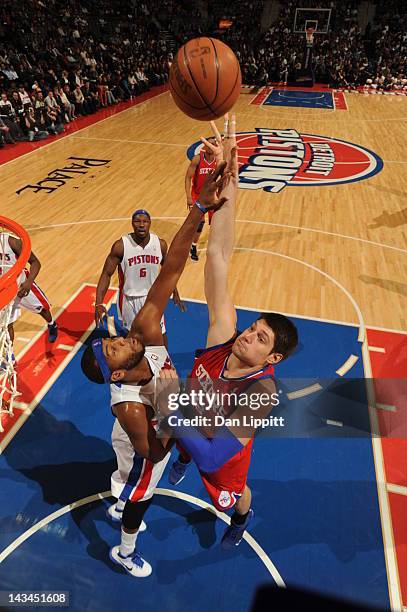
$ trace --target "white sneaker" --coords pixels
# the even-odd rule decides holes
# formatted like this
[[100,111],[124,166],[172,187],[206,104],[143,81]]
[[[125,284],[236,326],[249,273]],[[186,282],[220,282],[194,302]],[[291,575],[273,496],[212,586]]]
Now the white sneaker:
[[[123,510],[118,510],[116,507],[116,503],[114,503],[110,506],[109,506],[106,512],[108,518],[114,522],[121,522],[122,520]],[[147,528],[145,523],[143,520],[140,525],[139,530],[140,532],[144,532]]]
[[128,573],[134,577],[140,578],[149,576],[152,572],[152,568],[150,564],[141,557],[137,552],[133,552],[130,556],[124,557],[120,554],[120,546],[118,545],[113,547],[110,551],[109,555],[111,560],[115,563],[122,566]]

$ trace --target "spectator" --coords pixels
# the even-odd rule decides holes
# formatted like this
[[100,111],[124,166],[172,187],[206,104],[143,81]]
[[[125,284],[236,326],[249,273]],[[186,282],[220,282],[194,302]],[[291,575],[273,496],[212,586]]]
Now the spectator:
[[85,107],[85,99],[80,86],[76,84],[75,90],[74,88],[73,94],[75,101],[75,114],[84,116],[88,114]]
[[5,92],[1,93],[0,106],[0,117],[4,123],[9,129],[12,140],[19,141],[24,140],[24,134],[20,127],[18,122],[16,116],[14,109]]
[[117,104],[117,101],[114,96],[110,88],[107,77],[106,75],[102,75],[102,81],[101,81],[105,89],[105,92],[108,105]]
[[[62,107],[64,111],[67,122],[69,122],[76,119],[75,112],[75,104],[70,101],[66,93],[62,87],[58,88],[59,97]],[[68,89],[69,93],[69,85],[66,85]]]
[[60,122],[62,122],[62,109],[58,103],[54,95],[54,93],[52,89],[50,89],[46,98],[45,99],[45,105],[49,108],[53,110],[57,117]]
[[99,100],[102,108],[108,106],[108,102],[107,93],[108,88],[103,79],[103,75],[99,75],[97,79],[97,88]]
[[136,96],[139,92],[138,83],[133,70],[130,70],[128,74],[127,80],[128,86],[130,93],[130,97]]
[[97,110],[98,102],[97,95],[92,92],[90,88],[90,84],[88,79],[85,79],[83,85],[81,89],[84,99],[84,103],[86,110],[89,114],[95,113]]
[[25,130],[29,141],[37,140],[41,140],[48,137],[49,133],[45,129],[45,122],[43,117],[39,122],[35,116],[33,107],[29,106],[23,115],[24,120],[25,124]]
[[147,91],[149,88],[149,81],[147,77],[144,72],[142,65],[139,65],[135,75],[142,90],[143,91]]
[[15,142],[11,135],[10,130],[6,125],[0,117],[0,140],[1,144],[7,143],[10,144],[14,144]]
[[31,104],[31,99],[25,88],[23,84],[20,84],[18,88],[18,90],[21,102],[23,107],[27,104]]
[[43,94],[41,90],[38,90],[35,95],[34,100],[34,113],[37,120],[40,120],[42,116],[45,120],[46,112],[46,105],[44,99]]
[[16,117],[19,118],[23,112],[23,105],[20,97],[18,91],[13,90],[12,94],[11,103]]

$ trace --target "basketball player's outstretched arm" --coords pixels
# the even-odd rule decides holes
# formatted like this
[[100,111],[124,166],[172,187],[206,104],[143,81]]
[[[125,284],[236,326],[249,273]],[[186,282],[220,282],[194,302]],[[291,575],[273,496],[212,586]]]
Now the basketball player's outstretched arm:
[[105,316],[107,315],[107,311],[103,301],[106,293],[109,287],[111,278],[118,266],[122,260],[124,252],[123,241],[120,239],[113,244],[110,252],[105,261],[102,272],[97,285],[95,305],[95,320],[96,326],[101,325]]
[[[177,288],[176,286],[173,292],[172,297],[174,305],[178,306],[181,312],[186,312],[187,309],[185,305],[182,301]],[[168,248],[166,241],[160,238],[160,242],[162,254],[161,266],[163,265],[167,254]]]
[[[41,264],[35,254],[31,251],[28,261],[30,265],[29,275],[23,283],[19,287],[17,295],[21,298],[27,296],[31,289],[32,285],[40,270]],[[21,240],[13,237],[14,236],[9,236],[9,245],[17,257],[18,258],[21,254],[22,248],[22,244]]]
[[[235,206],[237,193],[238,177],[237,149],[236,144],[236,121],[234,115],[229,123],[227,115],[225,121],[225,138],[223,142],[224,156],[228,165],[227,170],[229,177],[220,195],[227,198],[225,205],[213,216],[210,229],[204,274],[205,278],[205,293],[209,314],[209,326],[206,346],[210,347],[227,341],[233,336],[236,326],[236,311],[228,289],[228,274],[230,259],[233,251],[234,241]],[[220,142],[220,135],[215,125],[211,122],[218,142]]]
[[[190,211],[182,226],[172,241],[163,266],[158,276],[149,291],[146,302],[134,320],[129,335],[140,335],[145,345],[163,345],[160,321],[165,309],[184,268],[195,233],[204,213],[196,204]],[[208,175],[201,190],[199,204],[204,210],[215,210],[224,204],[226,200],[226,194],[218,198],[217,193],[222,187],[228,176],[225,172],[226,162],[221,162],[213,173]]]

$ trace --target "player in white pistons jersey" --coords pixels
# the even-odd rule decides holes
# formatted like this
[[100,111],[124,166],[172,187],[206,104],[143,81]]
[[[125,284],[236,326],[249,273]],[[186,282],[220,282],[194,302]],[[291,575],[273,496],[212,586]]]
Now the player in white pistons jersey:
[[[119,316],[125,327],[128,331],[134,318],[144,304],[149,290],[159,273],[161,263],[163,259],[163,254],[159,237],[153,233],[149,233],[148,243],[143,246],[137,243],[131,234],[126,234],[121,237],[123,244],[123,256],[117,268],[119,280],[119,294],[117,302]],[[166,333],[164,316],[161,321],[162,334]]]
[[[124,507],[128,499],[132,502],[138,502],[150,500],[170,457],[168,452],[157,464],[144,457],[136,451],[128,436],[116,417],[112,433],[112,444],[117,458],[118,468],[111,476],[111,487],[112,495],[117,498],[117,502],[108,509],[109,516],[114,520],[121,520]],[[155,409],[156,401],[156,379],[159,375],[162,368],[172,366],[165,346],[146,346],[144,356],[147,361],[153,377],[144,386],[137,383],[114,383],[110,385],[111,399],[111,407],[114,412],[114,406],[126,402],[142,404],[145,408],[147,417],[152,427],[156,430],[157,422]]]
[[[148,576],[153,568],[135,551],[136,541],[144,514],[151,501],[153,490],[167,460],[169,445],[168,439],[158,439],[154,428],[155,416],[154,412],[155,398],[153,393],[157,374],[169,362],[160,325],[161,318],[186,263],[194,234],[206,211],[219,208],[227,198],[216,199],[224,181],[223,174],[226,164],[222,162],[214,172],[209,175],[202,189],[199,202],[195,203],[184,223],[174,238],[160,273],[150,289],[144,305],[133,321],[127,337],[95,339],[83,354],[81,362],[82,370],[89,379],[98,383],[111,383],[111,409],[117,420],[113,434],[115,449],[123,460],[118,467],[128,474],[128,489],[120,492],[120,496],[127,497],[122,516],[121,545],[111,548],[110,558],[134,577]],[[130,472],[128,469],[132,456],[133,460]],[[113,481],[112,488],[117,485]]]
[[[123,236],[114,243],[104,265],[96,290],[95,318],[96,324],[100,324],[107,311],[103,301],[112,276],[117,268],[119,279],[118,313],[124,327],[128,332],[135,317],[145,303],[147,295],[160,270],[160,266],[164,263],[167,250],[167,242],[150,232],[151,220],[149,213],[142,208],[134,212],[132,218],[133,232]],[[176,287],[173,293],[173,301],[184,311],[185,307],[180,300]],[[162,333],[166,334],[164,316],[161,321]]]
[[[58,329],[50,310],[51,305],[46,295],[34,281],[38,274],[41,267],[41,263],[33,252],[31,251],[28,261],[30,265],[30,269],[24,269],[18,279],[19,289],[13,305],[8,329],[11,340],[14,341],[14,329],[13,325],[19,317],[21,313],[21,308],[40,314],[43,319],[48,323],[48,340],[55,343],[58,333]],[[0,276],[7,273],[16,262],[21,253],[22,247],[21,240],[8,233],[2,233],[0,236]]]

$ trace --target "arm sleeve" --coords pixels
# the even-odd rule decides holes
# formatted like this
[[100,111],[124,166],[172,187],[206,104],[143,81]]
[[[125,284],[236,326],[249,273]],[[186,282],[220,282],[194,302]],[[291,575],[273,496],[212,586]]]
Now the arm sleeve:
[[[191,456],[195,462],[199,470],[205,473],[215,472],[244,447],[241,443],[230,431],[227,427],[218,428],[217,437],[212,439],[205,438],[196,428],[183,425],[181,419],[178,424],[172,427],[174,434],[185,449]],[[182,413],[177,411],[176,416],[182,418]]]

